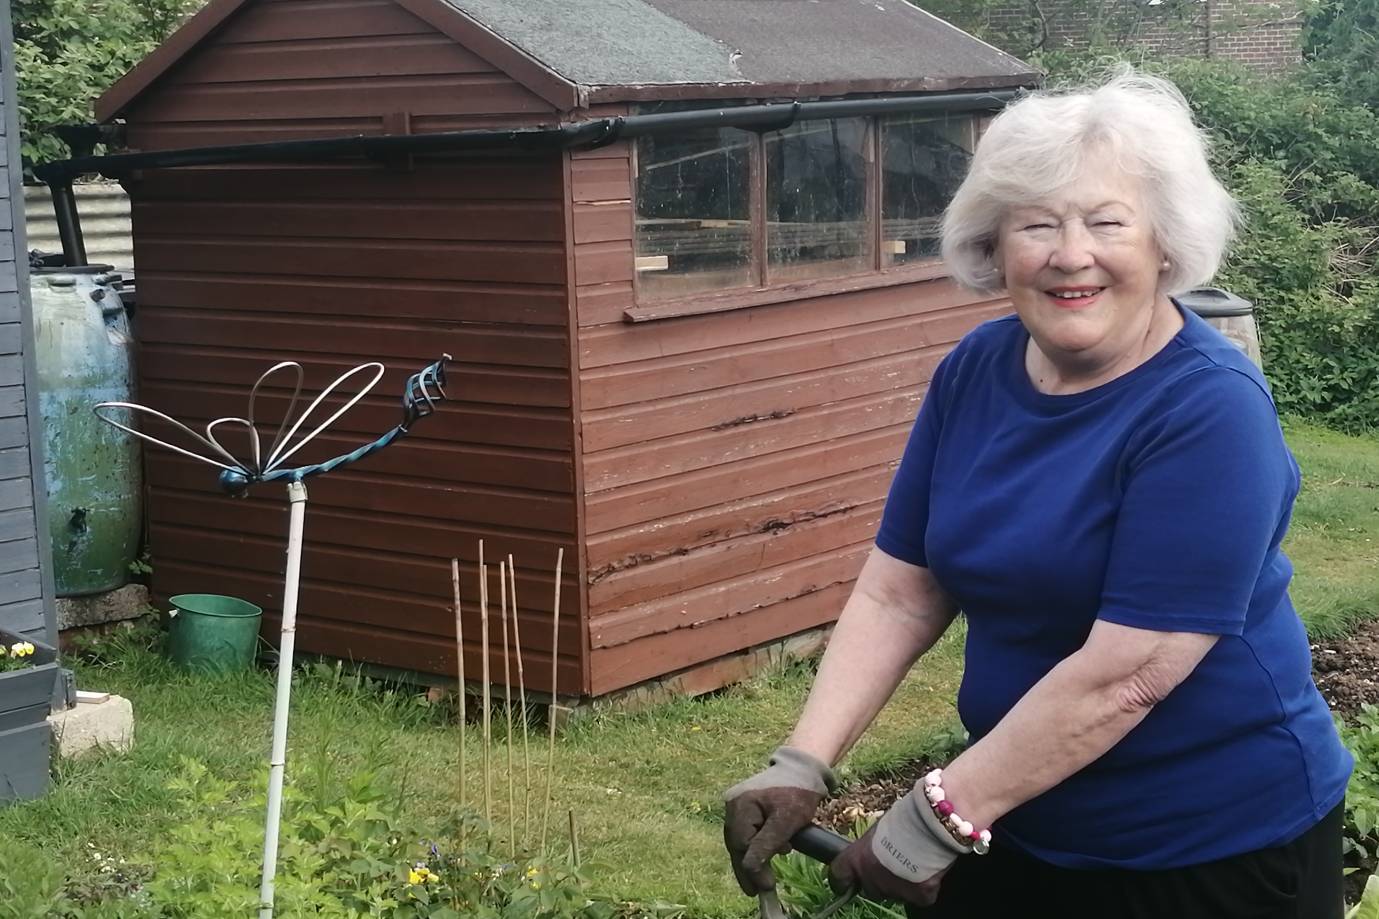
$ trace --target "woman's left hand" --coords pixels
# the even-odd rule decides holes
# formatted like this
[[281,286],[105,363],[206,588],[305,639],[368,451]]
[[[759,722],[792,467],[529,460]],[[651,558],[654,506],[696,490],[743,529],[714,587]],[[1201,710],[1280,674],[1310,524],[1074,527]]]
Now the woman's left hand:
[[944,868],[926,880],[917,883],[903,879],[881,863],[873,848],[877,826],[873,826],[861,837],[848,846],[830,865],[829,884],[838,895],[856,887],[866,898],[894,901],[910,906],[922,907],[932,905],[937,897],[941,880],[948,869]]

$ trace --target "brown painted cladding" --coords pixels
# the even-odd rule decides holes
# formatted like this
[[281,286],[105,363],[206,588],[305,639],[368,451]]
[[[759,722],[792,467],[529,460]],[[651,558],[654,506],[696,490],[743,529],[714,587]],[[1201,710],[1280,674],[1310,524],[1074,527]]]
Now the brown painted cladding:
[[[478,673],[476,549],[483,538],[490,563],[511,552],[518,561],[525,663],[534,688],[548,688],[552,572],[557,548],[565,550],[558,690],[593,696],[696,666],[830,622],[839,612],[873,537],[891,476],[933,367],[967,329],[1005,307],[959,291],[933,266],[898,277],[799,284],[735,309],[706,297],[711,313],[653,320],[635,301],[630,151],[626,145],[539,157],[416,158],[415,162],[203,167],[149,172],[130,180],[140,285],[141,399],[191,423],[244,412],[249,381],[275,360],[300,359],[311,391],[361,360],[384,360],[389,368],[378,389],[302,459],[323,459],[392,426],[404,377],[445,350],[452,354],[452,400],[396,447],[310,483],[299,645],[303,650],[439,673],[455,672],[448,558],[463,558],[467,672]],[[148,149],[410,129],[425,131],[557,121],[558,82],[528,90],[494,64],[493,49],[454,41],[468,27],[421,0],[259,0],[200,29],[201,41],[142,92],[123,99],[133,146]],[[280,592],[287,507],[279,488],[231,501],[215,493],[213,471],[161,453],[147,459],[156,592],[223,590],[265,605],[271,635]],[[261,393],[262,415],[284,411],[286,392]],[[625,104],[591,107],[590,117],[627,113]],[[215,16],[234,0],[213,0]]]
[[[553,568],[558,547],[574,555],[576,517],[563,162],[554,156],[495,160],[419,158],[412,165],[336,164],[210,167],[145,173],[130,183],[140,288],[141,400],[193,425],[245,411],[248,384],[273,361],[299,359],[311,393],[357,362],[380,359],[389,369],[373,394],[299,457],[310,462],[347,450],[394,425],[399,417],[397,396],[407,375],[444,352],[452,353],[451,400],[400,443],[343,471],[310,481],[298,648],[429,672],[455,673],[449,558],[461,557],[467,671],[479,671],[478,540],[493,564],[510,552],[517,562],[525,664],[533,689],[549,689]],[[367,132],[379,133],[395,112],[408,112],[414,132],[552,118],[551,106],[398,5],[384,0],[265,0],[228,19],[128,110],[131,143],[144,149]],[[265,606],[270,635],[280,600],[287,507],[280,488],[265,487],[243,501],[217,495],[212,470],[172,454],[151,453],[147,460],[156,593],[211,590],[239,595]],[[567,565],[559,666],[561,693],[584,692],[584,638],[574,566]],[[259,394],[260,415],[279,418],[290,393],[277,389]]]
[[634,305],[630,151],[624,143],[597,152],[572,154],[570,204],[574,217],[574,302],[578,324],[580,411],[592,694],[602,694],[829,622],[836,617],[871,545],[889,482],[931,372],[951,344],[978,322],[1006,311],[1002,302],[983,302],[941,279],[858,290],[683,318],[629,324],[623,313]]
[[[552,105],[393,0],[260,0],[246,5],[216,27],[195,51],[171,66],[151,88],[129,99],[122,80],[103,101],[98,113],[103,119],[123,110],[129,126],[128,141],[131,148],[145,150],[348,135],[385,133],[385,119],[396,113],[407,113],[413,133],[555,121]],[[191,46],[177,35],[174,42]],[[126,79],[138,77],[138,67]]]

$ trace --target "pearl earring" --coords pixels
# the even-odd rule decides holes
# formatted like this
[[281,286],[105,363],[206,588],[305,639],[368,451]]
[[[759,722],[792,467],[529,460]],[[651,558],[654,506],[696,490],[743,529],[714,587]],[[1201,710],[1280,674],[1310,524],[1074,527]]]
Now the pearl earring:
[[1170,261],[1166,259],[1161,263],[1161,271],[1167,271],[1170,267]]

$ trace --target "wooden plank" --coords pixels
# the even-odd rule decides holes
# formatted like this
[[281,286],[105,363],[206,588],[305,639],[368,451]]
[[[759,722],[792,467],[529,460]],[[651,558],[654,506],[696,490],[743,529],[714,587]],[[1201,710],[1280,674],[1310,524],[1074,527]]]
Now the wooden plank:
[[15,292],[18,290],[17,278],[17,270],[15,265],[12,261],[5,263],[0,263],[0,293]]
[[137,279],[140,305],[375,318],[385,316],[392,320],[416,319],[531,325],[565,326],[568,310],[563,286],[433,280],[425,281],[394,279],[297,277],[277,275],[186,273],[141,268]]
[[872,547],[868,540],[830,555],[808,558],[611,612],[590,620],[589,628],[593,649],[605,648],[672,631],[701,628],[711,622],[740,616],[821,588],[850,582],[855,579]]
[[[378,136],[384,133],[383,120],[376,115],[372,117],[337,118],[304,121],[300,119],[283,120],[275,119],[231,121],[143,122],[126,126],[128,147],[148,151],[253,143],[261,143],[328,138],[357,135]],[[138,185],[131,182],[131,188],[138,189]]]
[[589,596],[591,620],[620,608],[663,600],[672,592],[676,594],[803,560],[829,555],[873,539],[878,528],[884,501],[879,500],[835,514],[715,543],[612,572],[600,577],[591,574]]
[[412,75],[494,73],[494,66],[435,31],[429,33],[287,40],[225,45],[210,44],[178,65],[176,80],[183,84],[251,82],[316,78],[350,78]]
[[[416,433],[388,449],[411,455],[415,444],[428,443],[451,453],[429,453],[430,457],[443,457],[446,463],[457,460],[452,443],[562,451],[569,451],[574,440],[574,426],[566,415],[547,408],[526,408],[487,406],[461,403],[441,403],[433,416],[417,426]],[[167,381],[146,381],[141,390],[142,400],[167,414],[193,422],[234,414],[242,418],[249,399],[211,390],[187,382]],[[334,441],[330,447],[311,444],[296,456],[309,463],[329,458],[331,447],[342,446],[357,426],[356,439],[372,439],[401,421],[401,407],[383,402],[360,403],[340,419],[346,426],[335,425]],[[267,435],[286,410],[287,396],[260,391],[255,413],[267,421],[260,437]],[[160,436],[169,433],[162,426],[145,418],[146,429]],[[234,410],[212,415],[207,405],[221,407],[239,406]],[[233,443],[233,429],[225,429],[226,442]],[[423,460],[423,454],[412,455],[414,465]],[[373,464],[379,457],[369,457],[360,464]],[[374,466],[360,465],[353,468],[366,469]],[[376,419],[378,424],[368,424],[368,419]],[[300,434],[311,430],[304,425]]]
[[0,417],[11,417],[24,414],[26,410],[25,390],[23,385],[0,387]]
[[632,176],[630,160],[625,158],[603,157],[588,157],[576,151],[571,157],[571,198],[575,204],[616,201],[630,202],[632,197]]
[[135,236],[135,263],[152,270],[231,273],[246,272],[271,275],[427,279],[504,282],[517,277],[534,284],[563,284],[565,267],[562,247],[557,243],[498,243],[383,240],[257,239],[238,237],[194,238]]
[[893,462],[900,456],[913,423],[907,423],[841,440],[811,444],[804,447],[685,473],[671,482],[646,482],[586,497],[585,525],[590,536],[710,507],[723,502],[825,479],[844,472]]
[[[573,459],[567,450],[515,448],[435,439],[414,435],[407,439],[407,450],[392,447],[358,462],[358,469],[372,473],[426,479],[437,483],[522,489],[534,492],[570,493],[573,486]],[[350,433],[342,429],[321,435],[305,450],[295,456],[318,460],[347,453],[373,438],[377,432]],[[221,439],[237,456],[251,453],[244,439],[227,437]],[[200,416],[179,416],[181,420],[200,430],[212,417],[204,411]],[[263,425],[262,434],[271,437],[272,425]]]
[[524,113],[552,111],[546,103],[504,75],[464,74],[449,76],[412,76],[175,86],[147,95],[132,117],[143,122],[171,122],[191,120],[226,120],[278,118],[349,118],[390,111],[410,111],[420,115],[449,115],[475,113]]
[[[0,293],[0,323],[15,323],[21,320],[19,296],[17,292]],[[7,212],[9,208],[0,208],[0,213]]]
[[[324,587],[358,586],[371,590],[394,592],[403,598],[416,594],[445,599],[450,583],[450,558],[444,556],[446,545],[433,545],[425,556],[393,552],[366,551],[315,543],[304,551],[303,571]],[[156,557],[162,561],[193,565],[208,559],[218,559],[223,567],[258,575],[282,577],[285,563],[285,537],[261,537],[200,526],[186,526],[155,523],[150,535],[165,550]],[[550,650],[550,612],[553,600],[552,569],[528,569],[517,556],[518,588],[524,631],[529,617],[532,624],[545,620],[544,635],[525,638],[522,646]],[[477,621],[480,579],[471,565],[461,576],[462,606],[470,606]],[[384,626],[397,619],[384,611],[367,620]],[[0,552],[9,544],[0,543]]]
[[10,631],[28,634],[36,640],[48,640],[44,618],[44,603],[41,597],[35,597],[30,599],[8,602],[0,605],[0,626]]
[[587,243],[575,246],[575,281],[580,286],[604,284],[611,282],[630,282],[634,274],[634,255],[631,242],[626,240],[617,240],[608,242]]
[[592,368],[690,352],[762,342],[813,331],[850,327],[862,323],[945,312],[958,328],[970,324],[963,310],[988,302],[990,298],[963,290],[945,280],[895,287],[883,287],[800,301],[793,301],[746,310],[634,325],[611,325],[587,329],[580,334],[581,368]]
[[433,2],[429,0],[396,0],[396,2],[450,37],[458,44],[476,52],[546,101],[555,110],[568,111],[585,104],[575,85],[523,49],[506,40],[461,10],[454,4]]
[[864,361],[828,367],[747,384],[687,393],[681,396],[586,411],[583,418],[582,437],[585,456],[607,449],[698,430],[717,429],[763,422],[793,415],[802,409],[881,392],[911,388],[928,381],[947,345],[917,353],[911,352]]
[[306,39],[432,34],[434,29],[398,6],[384,0],[299,0],[292,3],[254,3],[245,5],[215,36],[218,44],[286,41]]
[[19,355],[22,351],[22,335],[20,323],[10,323],[0,324],[0,355]]
[[906,352],[919,352],[918,362],[932,364],[933,349],[946,350],[980,321],[1010,312],[1002,303],[969,309],[947,310],[915,317],[907,316],[871,323],[858,316],[853,325],[783,336],[743,345],[727,345],[684,354],[586,370],[581,373],[581,398],[585,409],[597,409],[725,387]]
[[[309,387],[324,386],[340,374],[365,360],[367,356],[308,356],[293,352],[250,349],[230,351],[151,343],[140,347],[140,368],[145,380],[189,381],[245,387],[276,362],[296,359],[305,369]],[[447,369],[447,390],[453,400],[482,404],[566,408],[570,406],[570,380],[564,370],[452,362]],[[375,391],[381,393],[401,393],[407,377],[420,368],[421,364],[391,363]]]
[[[454,618],[448,560],[444,565],[444,576],[423,593],[376,589],[368,585],[334,583],[310,577],[311,563],[304,557],[304,573],[299,601],[301,615],[366,626],[389,628],[398,632],[449,637],[453,650]],[[161,572],[155,575],[155,593],[174,595],[179,592],[195,592],[197,580],[215,585],[218,592],[240,597],[275,613],[280,609],[282,585],[281,574],[254,572],[237,565],[221,568],[191,564],[159,555]],[[523,609],[523,648],[537,653],[550,650],[550,615]],[[569,648],[580,630],[578,620],[571,616],[568,625],[562,615],[561,644]],[[468,632],[471,610],[473,634],[478,634],[478,609],[476,600],[464,614]],[[501,654],[501,642],[494,640],[494,650]],[[544,620],[546,629],[539,627]]]
[[579,244],[623,240],[631,240],[633,236],[633,210],[630,202],[603,202],[590,204],[574,204],[573,211],[574,243]]
[[836,620],[852,588],[851,583],[829,586],[748,614],[716,621],[691,631],[673,631],[611,648],[597,649],[590,656],[591,693],[599,695],[672,673],[683,668],[817,627]]
[[635,304],[632,280],[620,281],[594,285],[581,285],[576,288],[576,308],[579,327],[584,327],[623,321],[623,312]]
[[[27,477],[31,475],[31,467],[28,445],[0,451],[0,479],[8,479],[20,477]],[[2,533],[0,539],[6,538]]]
[[[392,513],[314,506],[310,514],[310,541],[315,545],[426,555],[440,551],[469,565],[476,563],[478,540],[484,539],[489,557],[505,557],[509,552],[524,565],[552,572],[559,546],[571,547],[574,532],[521,531],[505,525],[486,526],[463,517],[441,521]],[[147,510],[152,523],[197,527],[214,520],[219,529],[282,540],[287,527],[287,506],[280,491],[255,489],[247,498],[232,500],[203,488],[200,493],[155,488]],[[568,566],[565,579],[573,591],[579,584]],[[0,534],[5,516],[0,513]]]
[[[31,569],[0,574],[0,597],[5,598],[7,604],[14,604],[20,601],[36,599],[41,601],[41,576],[37,567]],[[0,611],[0,618],[5,614]]]
[[587,540],[590,583],[634,567],[680,556],[727,541],[748,539],[760,534],[777,533],[818,520],[840,515],[886,497],[899,454],[881,463],[854,471],[850,470],[818,480],[792,484],[760,494],[734,498],[706,507],[592,535]]
[[563,238],[559,202],[545,200],[443,201],[435,202],[358,201],[270,202],[206,201],[186,202],[152,201],[134,204],[133,216],[142,235],[197,237],[212,228],[216,237],[311,237],[321,239],[397,239],[439,241],[560,242]]
[[[37,533],[34,511],[32,507],[32,488],[28,479],[7,481],[0,484],[0,503],[10,503],[14,506],[0,511],[0,540],[14,540],[32,537]],[[23,503],[26,496],[28,503]]]
[[39,568],[38,548],[36,538],[30,537],[6,542],[0,542],[0,574],[4,574]]
[[461,362],[501,362],[509,365],[560,368],[569,360],[564,330],[530,327],[475,326],[434,323],[391,323],[318,319],[310,321],[257,314],[222,313],[205,310],[183,310],[140,305],[140,340],[154,343],[233,348],[259,348],[266,344],[291,351],[325,354],[369,354],[376,360],[401,359],[416,363],[412,372],[446,352]]
[[[387,628],[365,627],[309,616],[299,618],[298,650],[342,659],[389,665],[422,672],[453,675],[457,672],[453,637],[424,635]],[[558,693],[565,695],[575,695],[581,692],[579,660],[566,655],[564,643],[557,667]],[[548,692],[551,672],[549,660],[533,651],[527,681],[528,690]],[[481,668],[479,651],[467,641],[465,650],[466,674],[472,686],[477,686]],[[264,620],[264,633],[275,641],[279,618],[269,613]],[[493,673],[501,672],[501,659],[490,659]]]
[[0,450],[16,447],[26,447],[28,443],[28,431],[27,418],[23,416],[0,419]]
[[[528,529],[568,532],[574,527],[574,503],[573,496],[469,484],[460,485],[362,472],[363,464],[312,481],[310,494],[313,507],[374,511],[437,519],[467,520],[488,525],[507,525]],[[146,457],[147,482],[158,488],[198,491],[206,495],[218,491],[213,472],[201,464],[165,453]]]
[[414,201],[520,199],[560,200],[563,190],[559,156],[547,155],[533,158],[507,157],[500,159],[418,158],[412,172],[392,170],[380,165],[345,162],[295,165],[267,165],[213,166],[149,171],[142,174],[133,196],[136,201],[171,200],[307,201],[335,199],[349,201],[376,200]]
[[590,495],[627,485],[644,483],[683,473],[733,465],[737,462],[795,448],[841,441],[849,436],[914,422],[923,394],[918,386],[800,410],[789,415],[718,430],[703,431],[606,450],[584,458],[585,494]]

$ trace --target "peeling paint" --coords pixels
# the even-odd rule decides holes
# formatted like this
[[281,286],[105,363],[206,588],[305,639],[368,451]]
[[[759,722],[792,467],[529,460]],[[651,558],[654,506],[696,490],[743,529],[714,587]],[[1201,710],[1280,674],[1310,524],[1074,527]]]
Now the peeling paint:
[[711,430],[717,431],[724,430],[764,421],[787,418],[797,413],[797,409],[784,409],[763,413],[743,416],[712,426]]

